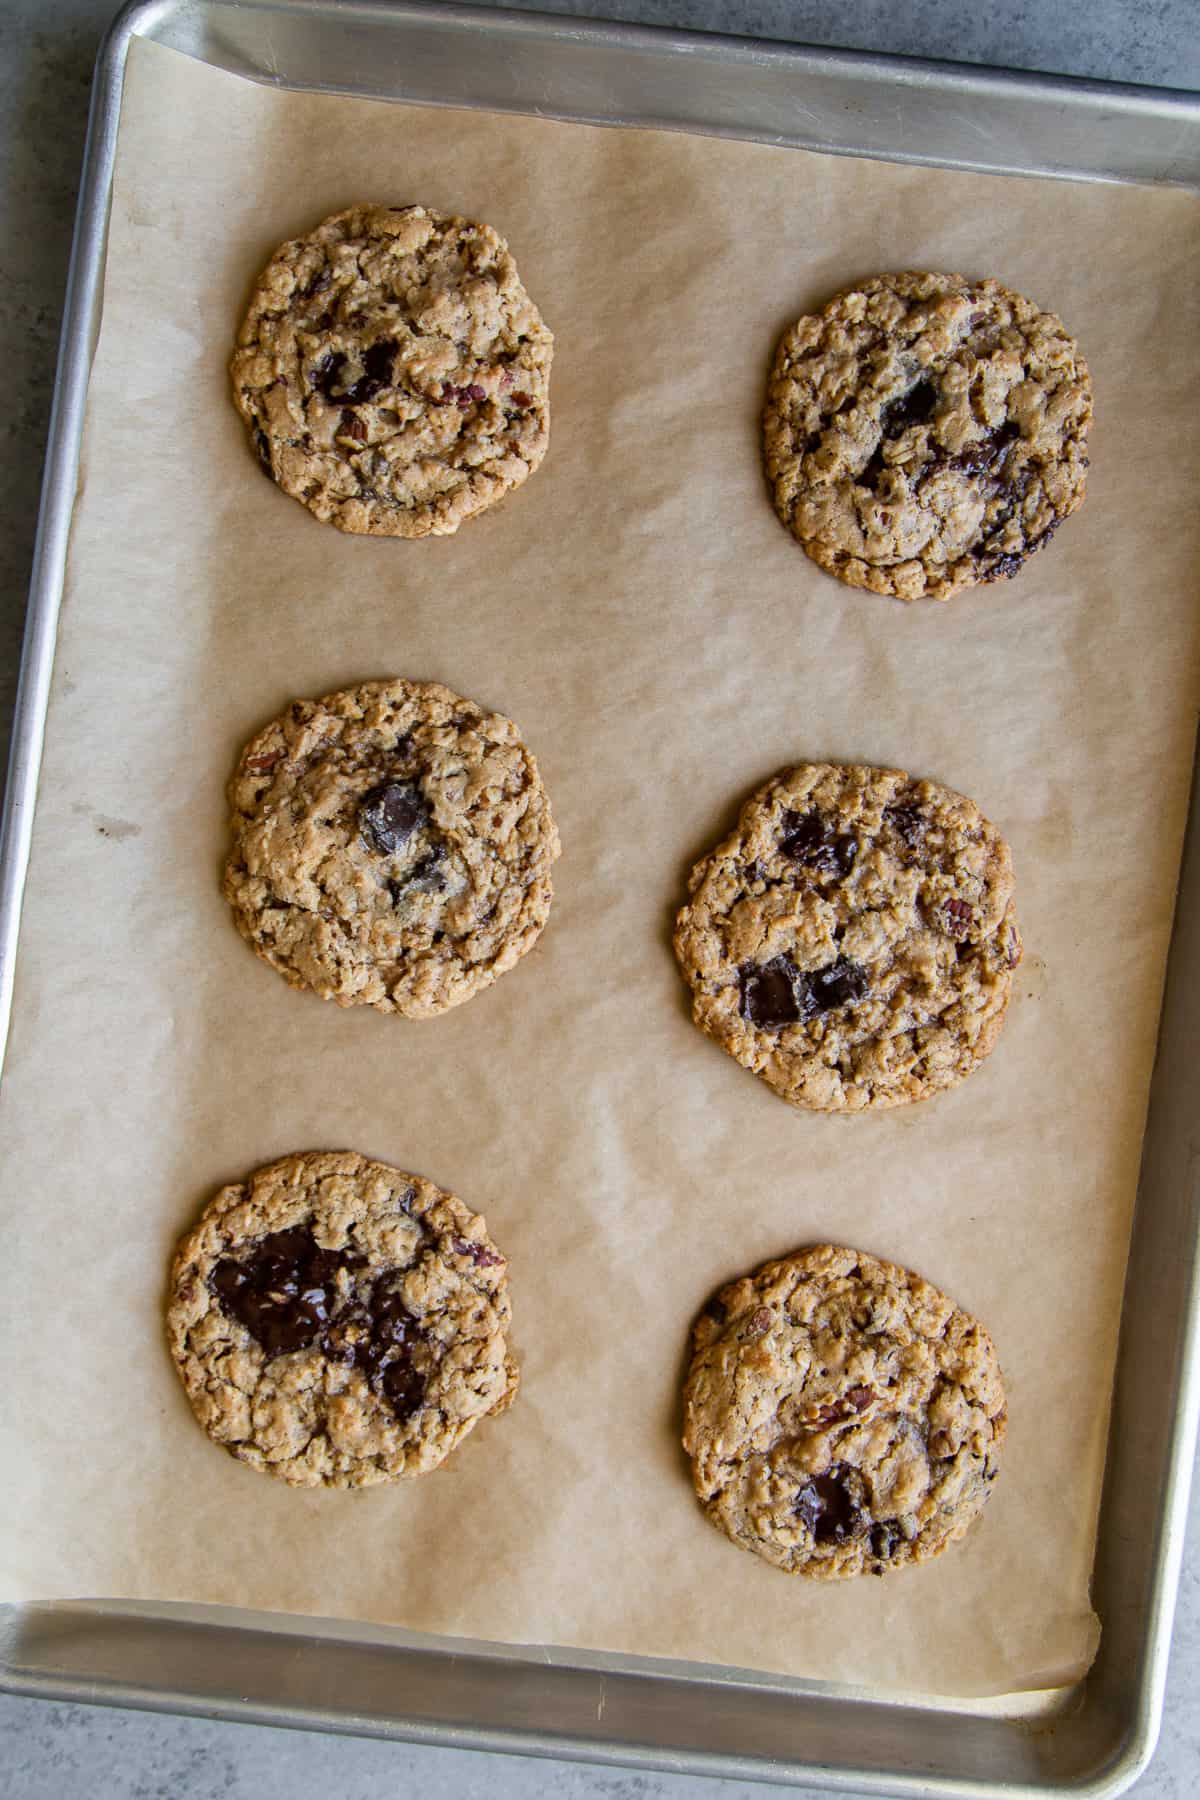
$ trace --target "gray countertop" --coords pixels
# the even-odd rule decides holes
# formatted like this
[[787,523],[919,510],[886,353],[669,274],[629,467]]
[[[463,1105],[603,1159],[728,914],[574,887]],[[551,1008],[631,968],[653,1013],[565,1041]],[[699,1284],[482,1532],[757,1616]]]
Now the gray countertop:
[[[761,1787],[303,1734],[0,1696],[0,1798],[15,1800],[152,1800],[246,1800],[286,1795],[292,1800],[337,1793],[363,1800],[395,1793],[514,1800],[550,1793],[569,1800],[746,1800]],[[0,0],[0,228],[6,248],[6,278],[0,289],[0,341],[8,400],[0,442],[5,508],[0,540],[0,733],[5,741],[12,704],[92,62],[115,0]],[[557,11],[752,35],[1200,89],[1200,33],[1195,0],[1089,0],[995,0],[985,8],[951,0],[609,0],[545,0]],[[1193,1495],[1163,1729],[1157,1759],[1133,1790],[1141,1800],[1181,1800],[1200,1791],[1200,1480]]]

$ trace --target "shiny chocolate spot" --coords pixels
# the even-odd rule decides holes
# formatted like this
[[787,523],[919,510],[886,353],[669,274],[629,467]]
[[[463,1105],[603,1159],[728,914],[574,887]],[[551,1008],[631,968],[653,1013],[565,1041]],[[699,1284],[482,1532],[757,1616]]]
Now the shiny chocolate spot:
[[861,1514],[843,1480],[834,1471],[814,1477],[800,1489],[795,1505],[796,1514],[818,1544],[840,1543],[857,1534],[862,1524]]
[[857,841],[852,834],[836,832],[817,810],[803,815],[789,809],[782,815],[783,834],[779,843],[780,853],[789,859],[820,873],[834,875],[843,879],[849,874],[858,853]]
[[210,1277],[210,1286],[226,1312],[239,1321],[271,1356],[302,1349],[317,1341],[337,1302],[337,1275],[341,1270],[356,1267],[360,1259],[319,1247],[308,1228],[299,1227],[270,1234],[257,1242],[245,1258],[227,1257],[218,1262]]
[[372,1296],[370,1315],[371,1335],[367,1351],[360,1361],[374,1390],[385,1398],[398,1421],[403,1423],[419,1409],[424,1399],[427,1383],[426,1375],[414,1364],[414,1353],[429,1340],[398,1295],[379,1298],[378,1286]]
[[371,401],[391,383],[394,362],[399,346],[394,340],[382,339],[369,347],[362,357],[363,373],[353,382],[345,381],[350,359],[338,352],[329,352],[311,371],[310,380],[324,398],[332,402],[341,400],[346,405],[364,404]]
[[428,817],[428,810],[417,786],[412,783],[386,783],[370,791],[361,802],[358,815],[361,834],[367,847],[382,855],[392,855],[401,849],[414,832]]
[[804,1018],[853,1004],[864,997],[870,987],[865,969],[840,956],[836,961],[818,970],[805,973],[799,980],[804,984]]
[[780,956],[763,965],[743,965],[739,972],[741,1013],[746,1020],[760,1029],[777,1030],[800,1019],[801,1014],[795,991],[796,970],[788,957]]

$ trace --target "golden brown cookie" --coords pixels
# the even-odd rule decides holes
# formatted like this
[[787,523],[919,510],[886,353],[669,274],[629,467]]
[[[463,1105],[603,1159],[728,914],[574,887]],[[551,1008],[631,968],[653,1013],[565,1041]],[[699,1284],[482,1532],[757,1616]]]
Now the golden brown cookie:
[[710,1520],[737,1544],[788,1572],[824,1579],[891,1571],[935,1557],[964,1535],[990,1496],[1006,1429],[1005,1395],[995,1348],[984,1328],[918,1274],[847,1248],[825,1245],[797,1252],[727,1286],[705,1307],[693,1330],[694,1353],[684,1392],[684,1447],[692,1458],[695,1489]]
[[484,1219],[432,1183],[349,1151],[293,1154],[220,1191],[179,1246],[171,1276],[166,1324],[170,1350],[197,1419],[211,1437],[242,1462],[296,1486],[361,1487],[424,1473],[439,1466],[481,1417],[502,1410],[514,1396],[519,1376],[505,1344],[511,1320],[506,1261],[487,1234]]
[[519,486],[542,461],[548,442],[552,336],[526,292],[506,243],[487,225],[417,207],[359,205],[329,218],[309,234],[282,245],[257,281],[231,366],[234,396],[263,467],[284,491],[345,532],[409,538],[448,534]]
[[847,584],[902,598],[947,598],[963,589],[1015,574],[1084,500],[1092,397],[1088,366],[1059,319],[993,280],[971,282],[958,275],[910,272],[876,277],[838,295],[818,314],[802,318],[786,332],[775,353],[763,421],[766,468],[779,516],[814,562]]
[[546,924],[552,897],[551,869],[561,846],[536,763],[512,722],[434,683],[397,680],[373,682],[314,701],[297,701],[245,746],[229,786],[233,838],[223,885],[240,933],[287,981],[345,1005],[362,1004],[420,1019],[445,1011],[488,986],[530,950]]
[[856,1111],[920,1100],[956,1084],[978,1067],[998,1038],[1021,949],[1013,902],[1013,869],[1008,847],[970,799],[940,785],[893,769],[804,763],[775,777],[745,803],[736,831],[695,867],[676,927],[674,948],[692,993],[695,1024],[790,1103],[819,1111]]

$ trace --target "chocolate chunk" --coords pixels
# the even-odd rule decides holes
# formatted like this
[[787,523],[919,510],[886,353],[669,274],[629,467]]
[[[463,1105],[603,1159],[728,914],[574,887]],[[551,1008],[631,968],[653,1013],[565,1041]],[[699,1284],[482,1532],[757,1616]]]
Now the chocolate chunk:
[[724,1325],[728,1317],[728,1309],[723,1301],[714,1296],[705,1305],[703,1309],[704,1315],[719,1326]]
[[367,847],[382,855],[392,855],[401,849],[415,830],[428,818],[428,810],[417,786],[412,783],[386,783],[370,791],[359,805],[359,821],[361,834]]
[[818,1544],[839,1543],[857,1534],[862,1529],[862,1516],[842,1478],[832,1471],[808,1481],[799,1491],[795,1505],[796,1514]]
[[339,353],[329,351],[310,371],[309,378],[310,384],[316,388],[324,398],[332,400],[334,396],[334,389],[345,360]]
[[883,815],[884,822],[892,828],[908,848],[915,849],[920,847],[925,833],[925,819],[918,807],[910,803],[901,803],[885,807]]
[[430,1361],[428,1335],[396,1294],[385,1290],[391,1277],[385,1275],[379,1279],[363,1301],[349,1308],[333,1321],[322,1336],[322,1349],[330,1359],[361,1370],[373,1391],[385,1401],[401,1424],[420,1408],[427,1388],[427,1375],[415,1365],[414,1354],[420,1350],[425,1361]]
[[798,986],[803,983],[802,995],[803,1015],[804,1019],[858,1002],[868,992],[869,983],[865,969],[840,956],[836,961],[819,970],[807,972],[799,978]]
[[363,374],[355,381],[347,385],[345,377],[349,359],[341,353],[331,351],[310,372],[310,381],[328,401],[340,400],[348,405],[364,404],[372,400],[391,383],[394,360],[399,346],[394,340],[382,339],[368,348],[363,357]]
[[1024,554],[1005,553],[998,558],[984,578],[987,583],[1002,578],[1012,578],[1022,567],[1026,559]]
[[825,844],[828,835],[827,826],[816,811],[803,815],[789,809],[783,815],[784,834],[779,845],[781,853],[794,860],[807,860]]
[[384,386],[391,385],[394,363],[399,346],[395,340],[381,339],[368,348],[363,359],[365,374],[367,378]]
[[429,1340],[398,1295],[381,1296],[377,1283],[370,1306],[371,1336],[366,1355],[358,1358],[374,1390],[387,1400],[396,1418],[402,1423],[418,1410],[424,1398],[427,1384],[425,1375],[414,1365],[414,1351]]
[[802,815],[790,809],[783,814],[783,835],[779,844],[780,853],[789,859],[824,874],[832,874],[844,879],[850,871],[858,852],[858,843],[853,835],[836,833],[817,811]]
[[775,1030],[800,1020],[801,1014],[794,987],[797,972],[789,957],[780,956],[763,965],[744,965],[739,972],[741,1013],[746,1020],[760,1029]]
[[340,1270],[357,1266],[359,1259],[319,1247],[308,1228],[300,1227],[269,1234],[257,1242],[246,1258],[224,1257],[213,1270],[209,1284],[226,1312],[238,1320],[272,1357],[304,1348],[317,1340],[337,1300],[336,1278]]
[[254,441],[257,456],[260,463],[266,473],[273,476],[270,442],[266,434],[261,430],[255,430]]
[[937,390],[928,378],[921,377],[906,394],[888,403],[882,411],[881,420],[884,436],[894,438],[913,425],[927,422],[934,410],[938,399]]
[[456,1237],[452,1241],[452,1248],[460,1255],[467,1256],[478,1267],[492,1267],[504,1265],[505,1258],[498,1252],[479,1242]]
[[368,430],[365,422],[352,411],[346,408],[343,412],[339,427],[339,435],[352,437],[356,442],[366,442],[368,437]]
[[987,434],[984,438],[966,446],[953,461],[953,465],[967,473],[977,473],[989,471],[1002,460],[1009,445],[1021,436],[1019,429],[1011,420],[1006,422]]

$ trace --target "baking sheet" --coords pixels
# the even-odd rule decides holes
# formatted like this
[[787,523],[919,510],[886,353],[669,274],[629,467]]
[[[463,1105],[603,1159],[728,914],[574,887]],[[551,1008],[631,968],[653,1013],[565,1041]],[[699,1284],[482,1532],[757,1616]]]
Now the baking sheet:
[[[401,1623],[418,1629],[684,1657],[943,1693],[999,1692],[1074,1679],[1096,1643],[1087,1589],[1121,1281],[1186,791],[1197,688],[1194,368],[1196,204],[1182,196],[906,170],[714,141],[288,95],[254,87],[139,42],[130,53],[106,285],[3,1096],[7,1507],[3,1593],[200,1599]],[[1013,842],[1028,957],[1000,1050],[964,1088],[923,1108],[851,1121],[795,1115],[692,1030],[667,939],[688,867],[768,773],[805,756],[896,762],[971,792]],[[220,1457],[195,1429],[162,1349],[158,1313],[169,1246],[216,1185],[289,1148],[345,1144],[424,1171],[483,1209],[511,1258],[525,1391],[510,1417],[481,1427],[443,1473],[411,1486],[350,1496],[292,1494]],[[516,716],[540,758],[565,841],[555,911],[538,951],[485,997],[421,1025],[344,1012],[290,992],[234,936],[218,893],[227,770],[240,741],[291,697],[391,672],[436,677]],[[1089,504],[1015,583],[912,609],[841,589],[810,566],[773,519],[758,469],[757,418],[767,357],[781,326],[856,275],[905,264],[995,273],[1063,313],[1093,365],[1098,411]],[[917,1266],[990,1323],[1006,1367],[1012,1411],[1007,1469],[978,1532],[938,1565],[895,1580],[813,1590],[734,1552],[695,1511],[677,1439],[677,1390],[690,1314],[718,1281],[792,1245],[831,1236]],[[459,209],[500,227],[558,338],[551,456],[521,494],[453,539],[409,546],[342,539],[257,477],[226,394],[225,357],[250,279],[277,241],[362,197]]]

